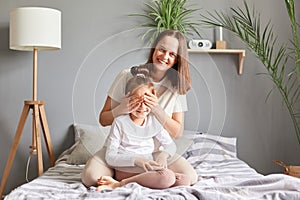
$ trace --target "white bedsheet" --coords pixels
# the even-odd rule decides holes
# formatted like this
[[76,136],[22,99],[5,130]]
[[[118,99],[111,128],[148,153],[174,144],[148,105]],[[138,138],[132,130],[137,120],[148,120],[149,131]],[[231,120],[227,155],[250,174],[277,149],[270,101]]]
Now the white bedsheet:
[[[184,155],[194,167],[199,175],[199,180],[195,185],[187,187],[183,186],[160,190],[155,190],[143,187],[135,183],[131,183],[116,189],[97,192],[95,187],[87,188],[80,182],[80,174],[84,166],[82,165],[68,165],[63,159],[58,162],[56,166],[48,170],[40,177],[13,190],[10,194],[5,197],[5,200],[28,199],[98,199],[106,199],[113,200],[124,199],[128,200],[139,199],[157,199],[161,200],[168,199],[177,200],[186,199],[190,200],[197,199],[211,200],[226,199],[278,199],[295,200],[300,199],[300,179],[282,174],[275,174],[264,176],[258,173],[243,161],[236,157],[234,151],[230,151],[231,145],[222,142],[210,149],[208,154],[204,153],[203,149],[206,149],[208,142],[206,141],[204,146],[202,143],[195,143],[188,152]],[[199,152],[200,148],[202,152]]]
[[83,166],[68,165],[64,163],[60,163],[56,166],[48,170],[45,174],[29,183],[23,185],[12,191],[9,195],[5,197],[5,200],[27,199],[119,199],[186,199],[190,200],[197,199],[256,199],[288,199],[286,200],[300,199],[300,179],[281,174],[276,174],[264,176],[258,174],[243,162],[237,159],[231,159],[226,162],[213,163],[205,162],[198,166],[197,171],[204,176],[199,178],[199,180],[195,185],[188,187],[176,187],[163,190],[154,190],[143,187],[135,183],[128,184],[123,187],[110,191],[97,192],[94,187],[87,189],[80,181],[80,174]]

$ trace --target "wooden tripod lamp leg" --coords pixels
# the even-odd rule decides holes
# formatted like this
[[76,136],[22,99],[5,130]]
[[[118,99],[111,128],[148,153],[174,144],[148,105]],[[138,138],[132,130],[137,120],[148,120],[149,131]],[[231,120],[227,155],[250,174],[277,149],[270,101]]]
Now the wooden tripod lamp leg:
[[53,150],[52,139],[51,141],[50,133],[46,117],[46,115],[44,107],[44,103],[43,103],[39,105],[39,108],[41,123],[44,135],[46,145],[50,162],[51,166],[53,167],[55,164],[55,158]]
[[18,146],[23,130],[26,120],[27,117],[30,109],[29,105],[25,104],[24,105],[20,119],[18,125],[14,139],[6,165],[2,179],[1,183],[0,192],[0,196],[1,198],[3,193],[9,174],[11,169],[15,156]]
[[43,174],[43,167],[42,150],[41,140],[40,127],[39,109],[39,105],[37,104],[35,104],[33,108],[33,114],[34,126],[34,130],[36,131],[34,135],[36,138],[37,152],[38,170],[38,174],[39,176]]

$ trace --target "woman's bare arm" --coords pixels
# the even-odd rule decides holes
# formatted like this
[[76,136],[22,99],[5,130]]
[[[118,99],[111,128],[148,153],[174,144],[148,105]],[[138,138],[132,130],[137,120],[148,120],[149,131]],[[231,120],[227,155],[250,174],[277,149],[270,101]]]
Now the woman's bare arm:
[[115,114],[117,114],[117,110],[116,109],[114,113],[113,110],[114,109],[118,106],[118,104],[117,102],[113,100],[108,96],[106,99],[105,103],[100,113],[99,117],[99,121],[102,126],[107,126],[111,125],[115,117]]
[[184,129],[184,113],[182,112],[177,112],[172,114],[172,117],[168,117],[164,110],[158,106],[156,108],[152,110],[152,111],[156,117],[160,122],[163,126],[168,132],[172,138],[177,138],[181,137]]
[[172,118],[170,118],[170,121],[166,123],[165,128],[170,134],[174,139],[181,137],[183,133],[184,127],[184,113],[182,112],[172,113]]

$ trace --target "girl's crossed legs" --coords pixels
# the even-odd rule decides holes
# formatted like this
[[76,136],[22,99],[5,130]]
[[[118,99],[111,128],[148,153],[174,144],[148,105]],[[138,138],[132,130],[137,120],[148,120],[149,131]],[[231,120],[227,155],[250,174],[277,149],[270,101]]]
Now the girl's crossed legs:
[[145,187],[151,188],[154,189],[163,189],[175,186],[179,186],[183,185],[187,186],[191,185],[191,183],[190,178],[186,175],[179,173],[174,173],[172,170],[163,168],[163,169],[158,170],[154,171],[150,171],[138,174],[135,174],[116,170],[116,180],[109,176],[101,176],[98,180],[98,185],[97,189],[98,191],[106,189],[112,189],[123,186],[124,185],[128,183],[135,182]]
[[[106,162],[105,161],[105,156],[106,148],[103,148],[95,154],[92,158],[90,158],[82,172],[82,180],[83,184],[87,187],[93,186],[97,186],[97,181],[102,175],[102,177],[107,176],[113,177],[114,175],[114,170],[108,166]],[[183,174],[189,177],[192,186],[197,180],[198,176],[196,172],[193,168],[188,162],[188,161],[181,156],[177,155],[173,156],[175,157],[172,162],[168,164],[168,168],[172,170],[176,174]],[[118,180],[122,180],[123,178],[121,179],[116,179]]]

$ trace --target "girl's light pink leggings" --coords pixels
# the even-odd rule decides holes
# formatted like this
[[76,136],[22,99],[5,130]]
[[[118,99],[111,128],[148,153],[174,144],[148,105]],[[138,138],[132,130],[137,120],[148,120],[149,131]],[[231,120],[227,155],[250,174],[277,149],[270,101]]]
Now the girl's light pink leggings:
[[131,176],[128,173],[116,170],[116,179],[121,182],[122,186],[128,183],[135,182],[145,187],[146,187],[154,189],[163,189],[176,186],[189,186],[191,183],[190,178],[186,175],[179,173],[174,173],[172,170],[168,169],[160,169],[162,170],[144,172],[144,173],[134,175],[130,177],[127,176]]

